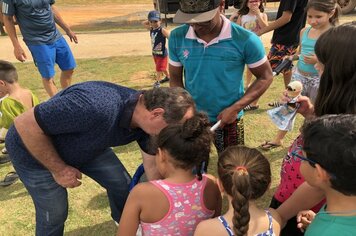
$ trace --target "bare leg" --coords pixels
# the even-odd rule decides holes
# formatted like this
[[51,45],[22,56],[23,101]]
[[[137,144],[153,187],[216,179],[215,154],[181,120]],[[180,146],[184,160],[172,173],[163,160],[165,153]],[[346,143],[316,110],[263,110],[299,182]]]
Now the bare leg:
[[162,71],[164,75],[168,78],[170,78],[168,70],[163,70],[165,71]]
[[72,76],[74,72],[73,68],[72,70],[66,70],[61,72],[60,80],[61,86],[63,89],[69,87],[71,84]]
[[278,145],[282,145],[282,142],[284,138],[288,132],[289,131],[279,130],[277,133],[277,134],[275,138],[272,142],[273,143]]
[[56,86],[55,85],[53,78],[48,79],[44,78],[42,78],[42,82],[46,91],[50,97],[53,97],[58,91]]
[[158,71],[157,73],[156,80],[157,81],[159,82],[161,80],[163,73],[162,71]]

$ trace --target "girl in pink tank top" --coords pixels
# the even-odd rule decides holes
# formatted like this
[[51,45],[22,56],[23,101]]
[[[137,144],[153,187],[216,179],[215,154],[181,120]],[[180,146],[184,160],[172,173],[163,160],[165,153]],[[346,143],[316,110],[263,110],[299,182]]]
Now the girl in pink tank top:
[[215,182],[201,173],[202,164],[208,160],[212,141],[212,133],[208,130],[209,123],[207,117],[202,114],[198,114],[182,124],[169,125],[161,131],[154,141],[158,150],[156,156],[156,166],[163,179],[139,184],[132,190],[125,205],[119,226],[117,235],[124,236],[135,236],[139,224],[141,224],[143,236],[180,235],[188,236],[193,234],[197,224],[203,220],[219,215],[221,210],[221,197],[220,192]]

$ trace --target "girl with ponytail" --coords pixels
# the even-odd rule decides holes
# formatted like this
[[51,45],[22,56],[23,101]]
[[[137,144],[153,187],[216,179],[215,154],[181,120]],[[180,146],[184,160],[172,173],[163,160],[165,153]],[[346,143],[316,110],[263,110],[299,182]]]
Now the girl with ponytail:
[[123,236],[136,236],[136,232],[140,223],[142,228],[142,235],[156,236],[169,235],[177,235],[192,236],[197,225],[200,221],[220,215],[221,207],[221,195],[216,183],[205,175],[201,173],[203,163],[208,160],[212,143],[212,132],[209,130],[210,126],[206,115],[199,113],[182,124],[173,124],[169,125],[161,131],[154,141],[158,150],[156,156],[156,166],[163,179],[139,184],[134,187],[129,196],[124,209],[119,226],[118,235]]
[[226,194],[229,201],[229,209],[225,214],[216,218],[204,221],[199,224],[195,232],[194,236],[233,236],[256,235],[279,235],[280,229],[280,218],[273,209],[266,210],[262,209],[257,206],[255,201],[261,197],[269,188],[271,181],[271,171],[269,162],[258,150],[242,146],[231,146],[221,153],[218,160],[218,176],[219,174],[218,184],[221,191]]

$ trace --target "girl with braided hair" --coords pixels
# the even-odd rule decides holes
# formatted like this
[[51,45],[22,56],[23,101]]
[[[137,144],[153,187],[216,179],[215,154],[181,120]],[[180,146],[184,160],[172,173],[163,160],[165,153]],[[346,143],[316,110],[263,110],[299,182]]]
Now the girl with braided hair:
[[169,125],[161,131],[154,141],[158,149],[156,156],[156,166],[163,179],[138,184],[134,187],[128,198],[119,224],[118,235],[123,236],[135,236],[139,224],[141,224],[143,235],[155,236],[170,235],[181,235],[188,236],[193,235],[196,226],[200,221],[220,215],[221,207],[221,195],[218,187],[215,182],[201,173],[203,163],[208,161],[213,138],[212,133],[209,129],[209,123],[206,115],[199,113],[182,124],[173,124]]
[[270,164],[266,158],[257,150],[242,146],[230,146],[219,155],[218,164],[218,174],[219,176],[218,183],[220,190],[226,194],[229,201],[229,209],[225,214],[216,218],[207,220],[200,223],[197,227],[194,236],[220,236],[269,235],[279,235],[280,229],[280,219],[278,215],[273,209],[265,210],[258,207],[255,201],[261,197],[269,188],[271,181],[271,173]]

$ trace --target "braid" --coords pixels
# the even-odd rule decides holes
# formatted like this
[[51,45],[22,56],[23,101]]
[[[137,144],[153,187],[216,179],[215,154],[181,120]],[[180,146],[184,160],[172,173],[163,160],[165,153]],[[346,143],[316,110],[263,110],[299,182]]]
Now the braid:
[[247,172],[242,173],[241,171],[235,171],[232,178],[234,183],[232,189],[232,205],[234,209],[234,213],[232,221],[233,223],[233,231],[236,236],[242,236],[247,235],[248,230],[249,226],[250,217],[249,210],[249,201],[251,193],[249,177]]

